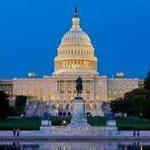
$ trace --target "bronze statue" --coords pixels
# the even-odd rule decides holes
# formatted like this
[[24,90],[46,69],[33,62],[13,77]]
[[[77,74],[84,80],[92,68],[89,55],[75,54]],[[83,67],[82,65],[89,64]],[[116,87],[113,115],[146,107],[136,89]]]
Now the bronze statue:
[[74,12],[74,17],[78,17],[78,8],[76,6]]
[[76,81],[76,85],[77,97],[80,97],[83,89],[83,84],[82,86],[83,81],[81,77],[79,76]]

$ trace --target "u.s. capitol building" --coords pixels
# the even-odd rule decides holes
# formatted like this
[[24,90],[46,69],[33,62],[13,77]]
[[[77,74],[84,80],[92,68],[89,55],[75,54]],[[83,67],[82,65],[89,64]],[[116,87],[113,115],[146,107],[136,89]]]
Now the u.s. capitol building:
[[86,101],[86,110],[95,114],[101,113],[101,106],[102,102],[107,101],[113,100],[120,97],[123,97],[125,93],[134,89],[141,87],[141,80],[137,79],[129,78],[124,77],[123,73],[118,73],[115,78],[109,78],[100,74],[97,69],[97,64],[98,58],[94,54],[94,48],[88,35],[88,34],[83,31],[80,26],[80,19],[75,11],[72,21],[72,26],[70,30],[64,35],[59,46],[57,55],[54,60],[55,69],[52,75],[47,77],[39,78],[33,78],[33,74],[30,74],[32,78],[19,78],[13,79],[13,95],[17,96],[18,95],[23,95],[27,96],[31,99],[48,102],[50,108],[54,110],[59,108],[64,109],[71,109],[71,101],[76,95],[75,81],[80,75],[83,80],[83,89],[82,96]]

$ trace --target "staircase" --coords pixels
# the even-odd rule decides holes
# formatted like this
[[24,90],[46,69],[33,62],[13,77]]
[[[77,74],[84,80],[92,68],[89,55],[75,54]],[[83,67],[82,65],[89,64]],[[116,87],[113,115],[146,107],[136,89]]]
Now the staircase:
[[26,108],[25,113],[25,117],[34,117],[35,111],[37,107],[38,103],[39,102],[34,101],[30,101],[32,102],[29,102]]
[[25,115],[25,117],[35,117],[44,118],[44,116],[45,112],[49,112],[50,108],[47,108],[47,106],[46,102],[42,102],[32,101],[33,102],[28,102],[28,104],[26,108]]
[[43,119],[45,112],[47,112],[47,107],[46,109],[47,105],[46,107],[46,102],[39,102],[36,109],[34,114],[36,118],[37,117],[42,117]]

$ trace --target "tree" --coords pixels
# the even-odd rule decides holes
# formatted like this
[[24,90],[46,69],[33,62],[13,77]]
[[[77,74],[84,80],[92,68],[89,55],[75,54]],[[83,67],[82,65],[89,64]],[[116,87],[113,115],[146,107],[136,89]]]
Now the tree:
[[2,91],[0,91],[0,118],[2,119],[6,118],[9,112],[9,104],[8,95],[6,94]]
[[17,112],[18,110],[18,114],[24,113],[24,109],[25,111],[27,97],[25,96],[17,96],[16,99],[15,104],[15,108]]
[[144,89],[148,90],[150,93],[150,71],[149,71],[147,76],[144,82]]
[[112,110],[114,113],[119,112],[126,113],[131,116],[136,116],[141,117],[142,114],[142,117],[150,119],[150,87],[150,71],[145,79],[144,84],[144,88],[135,89],[129,92],[125,93],[124,97],[111,102],[111,106]]
[[144,82],[144,89],[146,93],[147,100],[149,100],[150,102],[150,71],[149,71],[147,76]]

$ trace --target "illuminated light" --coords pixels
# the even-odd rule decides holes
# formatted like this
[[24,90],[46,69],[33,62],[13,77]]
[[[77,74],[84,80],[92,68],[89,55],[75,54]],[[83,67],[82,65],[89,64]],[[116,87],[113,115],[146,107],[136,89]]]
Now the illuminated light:
[[67,125],[67,124],[66,120],[63,120],[63,125]]

